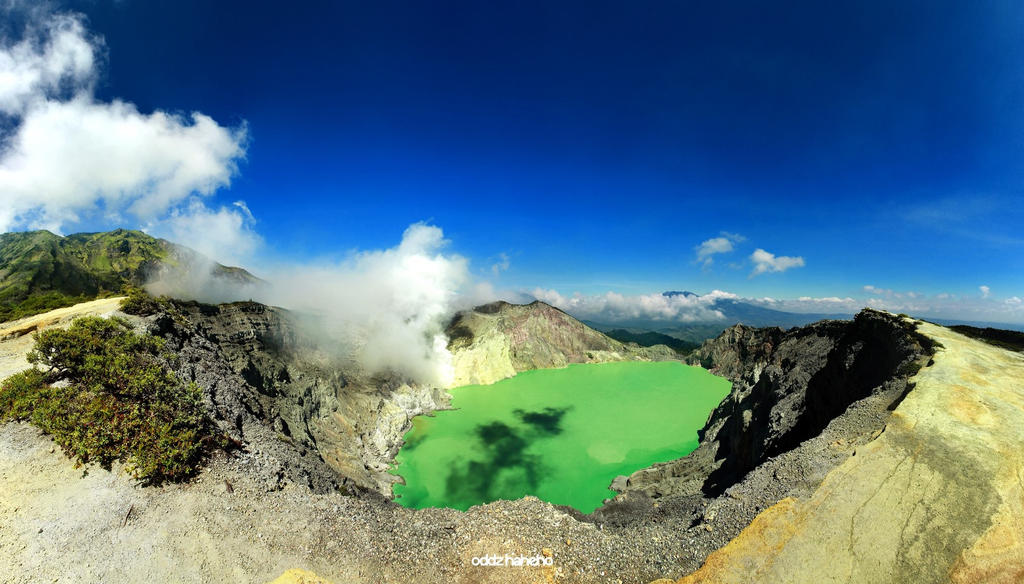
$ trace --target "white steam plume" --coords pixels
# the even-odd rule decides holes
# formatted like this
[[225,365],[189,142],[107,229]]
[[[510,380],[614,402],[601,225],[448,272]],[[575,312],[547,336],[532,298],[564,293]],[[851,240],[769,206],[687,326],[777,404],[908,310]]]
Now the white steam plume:
[[330,329],[346,350],[354,351],[364,367],[373,372],[394,371],[420,382],[444,386],[450,384],[453,374],[444,328],[459,305],[460,292],[469,282],[468,261],[461,256],[443,254],[446,243],[441,228],[417,222],[406,229],[399,245],[386,250],[362,252],[341,263],[315,266],[289,267],[273,271],[268,278],[271,284],[263,301],[293,309],[317,314],[323,326]]
[[[220,262],[253,265],[264,250],[245,202],[210,207],[203,198],[229,185],[247,148],[247,124],[228,129],[200,112],[179,116],[161,111],[141,112],[127,100],[97,101],[94,91],[104,40],[88,33],[82,15],[53,13],[52,6],[0,0],[0,17],[10,23],[25,21],[25,29],[0,35],[0,221],[0,232],[16,228],[44,228],[57,232],[88,220],[143,226],[146,231],[194,249]],[[215,265],[208,258],[188,253],[177,259],[179,268],[157,275],[149,287],[152,292],[207,301],[253,298],[316,314],[355,352],[369,372],[393,370],[421,382],[444,384],[452,377],[443,326],[458,306],[458,291],[469,281],[466,259],[442,253],[445,241],[439,228],[417,223],[407,229],[399,246],[388,250],[361,253],[340,264],[284,268],[262,272],[272,283],[250,287],[210,274]],[[462,298],[478,299],[489,291],[478,285]]]

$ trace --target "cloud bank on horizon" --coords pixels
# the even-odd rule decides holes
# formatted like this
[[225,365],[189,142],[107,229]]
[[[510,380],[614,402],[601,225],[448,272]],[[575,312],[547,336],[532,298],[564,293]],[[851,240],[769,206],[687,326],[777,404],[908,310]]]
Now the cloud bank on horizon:
[[579,293],[564,295],[556,290],[537,288],[525,296],[551,304],[579,318],[609,324],[639,320],[674,324],[725,322],[726,316],[715,304],[721,300],[732,300],[783,312],[830,315],[844,317],[852,315],[864,308],[873,308],[898,313],[907,313],[918,317],[1013,324],[1024,324],[1024,299],[1018,297],[994,298],[988,286],[979,286],[979,295],[945,294],[927,295],[913,291],[899,292],[867,285],[862,288],[870,295],[864,298],[844,297],[817,297],[803,296],[791,299],[779,299],[768,297],[746,297],[726,291],[714,290],[704,295],[667,295],[663,293],[625,295],[614,292],[587,295]]
[[580,318],[598,321],[613,322],[641,319],[670,322],[712,322],[725,320],[725,315],[713,306],[719,299],[738,299],[737,295],[717,290],[704,295],[688,295],[684,294],[668,295],[661,293],[634,295],[625,295],[613,292],[596,295],[585,295],[578,293],[568,296],[564,296],[555,290],[536,288],[531,293],[532,297],[557,307]]

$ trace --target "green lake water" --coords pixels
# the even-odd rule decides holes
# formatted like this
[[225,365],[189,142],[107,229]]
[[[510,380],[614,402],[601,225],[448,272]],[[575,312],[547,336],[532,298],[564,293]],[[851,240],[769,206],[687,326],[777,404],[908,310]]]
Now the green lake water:
[[675,459],[690,453],[697,445],[697,433],[714,407],[729,393],[730,383],[701,369],[674,362],[618,362],[571,365],[567,368],[528,371],[488,386],[465,386],[451,390],[453,409],[416,417],[396,458],[396,472],[407,482],[395,485],[396,502],[410,508],[447,507],[466,509],[476,504],[531,495],[552,503],[568,505],[588,514],[615,493],[606,488],[617,475],[625,475],[654,463]]

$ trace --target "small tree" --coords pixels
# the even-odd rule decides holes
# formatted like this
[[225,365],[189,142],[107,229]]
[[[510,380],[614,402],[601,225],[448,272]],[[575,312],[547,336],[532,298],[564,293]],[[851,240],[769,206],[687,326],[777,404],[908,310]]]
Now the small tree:
[[66,330],[50,329],[36,335],[36,343],[28,358],[35,367],[5,380],[0,386],[0,417],[27,419],[50,435],[79,466],[93,461],[108,469],[114,460],[126,463],[128,471],[146,484],[185,478],[196,471],[208,450],[215,445],[225,446],[224,437],[215,433],[203,406],[201,390],[193,383],[183,384],[166,366],[173,356],[163,353],[163,339],[134,333],[126,320],[115,318],[86,317],[78,319]]

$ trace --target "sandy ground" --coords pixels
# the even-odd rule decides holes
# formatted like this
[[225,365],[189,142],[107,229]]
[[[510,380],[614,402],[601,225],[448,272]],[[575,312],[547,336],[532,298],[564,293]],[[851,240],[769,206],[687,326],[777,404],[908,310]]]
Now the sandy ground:
[[109,316],[118,310],[122,297],[113,297],[87,302],[0,324],[0,379],[30,367],[25,357],[34,344],[33,333],[39,330],[51,327],[66,327],[76,318],[84,316]]
[[[333,494],[317,495],[294,485],[272,493],[248,478],[245,457],[215,459],[196,481],[154,489],[136,487],[125,474],[92,468],[85,476],[28,423],[0,425],[0,581],[14,583],[57,582],[270,582],[290,569],[306,569],[335,584],[365,582],[519,583],[523,582],[649,582],[672,567],[685,544],[676,525],[654,525],[644,532],[614,533],[577,520],[534,498],[499,502],[460,512],[448,509],[410,510],[385,502]],[[489,554],[533,556],[550,552],[554,564],[549,567],[473,567],[472,558]]]

